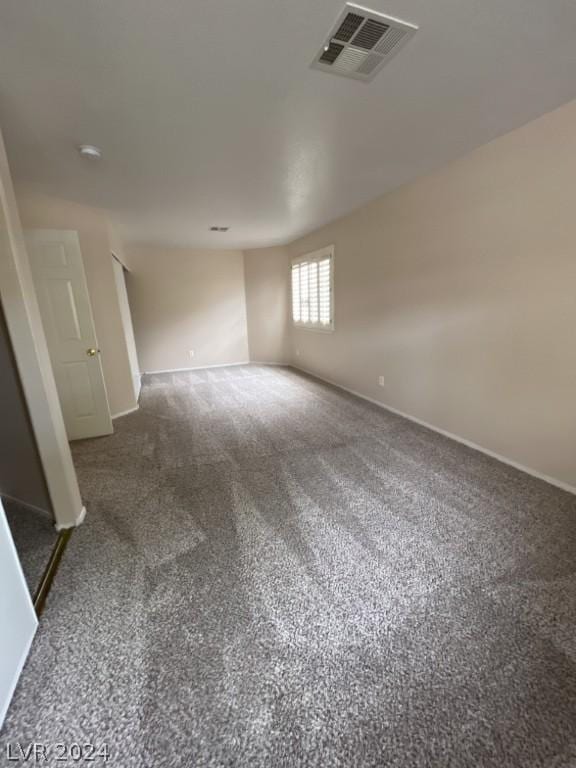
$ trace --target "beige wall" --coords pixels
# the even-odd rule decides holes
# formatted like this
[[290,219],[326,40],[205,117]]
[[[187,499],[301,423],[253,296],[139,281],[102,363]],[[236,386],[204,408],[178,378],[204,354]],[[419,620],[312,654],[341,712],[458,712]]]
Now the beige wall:
[[[150,246],[131,246],[127,250],[131,271],[127,281],[140,367],[143,372],[245,362],[249,358],[248,350],[243,263],[242,251],[193,250],[178,248],[165,248]],[[189,357],[189,350],[195,350],[194,358]]]
[[[565,483],[576,487],[576,232],[574,206],[576,175],[576,103],[572,103],[365,207],[290,245],[292,257],[331,244],[335,245],[335,332],[331,334],[291,329],[294,363]],[[376,384],[380,374],[385,375],[385,389]]]
[[136,347],[133,327],[131,310],[127,293],[126,277],[127,273],[125,268],[121,262],[115,256],[113,263],[116,285],[116,292],[118,297],[122,321],[124,335],[127,347],[128,355],[132,378],[134,394],[135,399],[138,400],[141,388],[141,374]]
[[78,231],[98,341],[101,352],[103,370],[112,415],[129,410],[136,405],[128,354],[116,284],[111,251],[114,245],[118,249],[118,239],[114,240],[113,231],[106,212],[41,194],[28,187],[16,187],[16,195],[23,228],[69,229]]
[[290,293],[288,280],[289,268],[289,258],[288,249],[284,247],[244,251],[244,260],[247,318],[250,360],[256,362],[285,363],[289,355],[289,334],[288,325]]

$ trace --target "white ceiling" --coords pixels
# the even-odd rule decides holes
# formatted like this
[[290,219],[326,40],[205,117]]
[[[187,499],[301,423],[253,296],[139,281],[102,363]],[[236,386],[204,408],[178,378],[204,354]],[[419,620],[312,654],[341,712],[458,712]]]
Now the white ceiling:
[[[203,247],[254,247],[289,241],[555,107],[576,97],[576,1],[564,0],[371,0],[367,6],[419,25],[420,31],[369,85],[312,70],[309,65],[342,8],[343,0],[5,0],[0,7],[0,116],[15,180],[35,182],[48,193],[114,210],[128,239]],[[98,165],[79,158],[75,148],[80,142],[101,145],[105,157]],[[226,234],[208,232],[211,225],[230,225]]]

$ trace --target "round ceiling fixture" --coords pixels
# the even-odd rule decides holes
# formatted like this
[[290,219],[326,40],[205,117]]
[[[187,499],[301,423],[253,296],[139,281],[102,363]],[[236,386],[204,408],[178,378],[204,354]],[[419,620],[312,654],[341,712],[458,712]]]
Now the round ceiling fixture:
[[79,146],[79,152],[81,156],[91,159],[100,159],[102,156],[102,150],[96,146],[92,145],[84,144]]

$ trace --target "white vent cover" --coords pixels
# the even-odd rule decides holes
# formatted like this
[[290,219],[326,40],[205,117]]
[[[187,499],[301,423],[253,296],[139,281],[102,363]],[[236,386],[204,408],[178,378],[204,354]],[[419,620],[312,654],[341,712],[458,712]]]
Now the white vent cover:
[[311,66],[315,68],[338,75],[365,81],[371,80],[388,60],[392,58],[407,41],[414,35],[418,28],[413,25],[351,3],[347,3]]

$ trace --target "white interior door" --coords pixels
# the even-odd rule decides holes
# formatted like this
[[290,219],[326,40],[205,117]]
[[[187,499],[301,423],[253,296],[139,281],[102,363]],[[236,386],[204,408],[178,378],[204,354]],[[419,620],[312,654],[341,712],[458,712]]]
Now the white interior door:
[[2,505],[0,500],[0,729],[4,720],[7,710],[32,642],[38,623],[29,592],[27,587]]
[[98,436],[113,433],[113,428],[79,242],[77,233],[73,231],[47,230],[26,231],[26,241],[38,300],[51,360],[69,440]]

